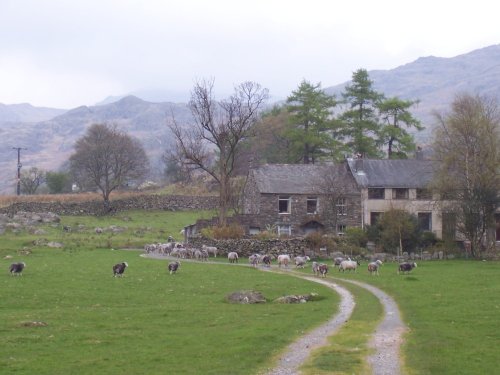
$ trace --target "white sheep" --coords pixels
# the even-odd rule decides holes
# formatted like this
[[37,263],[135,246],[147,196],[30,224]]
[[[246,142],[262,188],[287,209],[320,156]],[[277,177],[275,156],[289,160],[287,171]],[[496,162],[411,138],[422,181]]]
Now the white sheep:
[[227,256],[228,256],[228,259],[230,263],[238,263],[238,256],[237,252],[229,252]]
[[287,254],[280,254],[277,259],[279,268],[281,268],[282,265],[287,268],[288,268],[288,264],[290,263],[291,259],[289,255]]
[[345,260],[341,262],[339,266],[339,271],[346,272],[344,271],[349,270],[349,273],[352,269],[355,273],[356,272],[357,268],[360,264],[358,261],[346,260]]
[[377,260],[374,262],[372,262],[368,264],[368,270],[372,276],[375,272],[378,276],[379,274],[379,267],[383,264],[381,260]]
[[304,268],[304,267],[308,260],[309,262],[310,260],[309,256],[298,256],[294,258],[295,262],[296,268]]

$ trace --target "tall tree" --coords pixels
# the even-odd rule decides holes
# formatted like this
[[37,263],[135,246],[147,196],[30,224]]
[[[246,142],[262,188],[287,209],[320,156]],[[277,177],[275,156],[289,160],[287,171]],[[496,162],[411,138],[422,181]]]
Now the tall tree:
[[207,173],[215,179],[219,185],[219,225],[225,226],[228,208],[230,204],[230,178],[233,174],[235,158],[240,150],[242,140],[251,135],[250,131],[257,120],[263,105],[268,97],[268,90],[253,82],[246,82],[235,87],[234,93],[226,100],[216,101],[213,92],[214,80],[204,80],[196,83],[191,94],[189,105],[194,121],[191,127],[182,127],[173,119],[169,126],[176,140],[176,152],[182,159],[184,164]]
[[334,122],[331,118],[331,110],[337,104],[333,97],[326,94],[321,88],[321,83],[314,85],[304,80],[300,84],[298,88],[287,98],[287,109],[290,115],[290,125],[289,129],[286,133],[286,138],[290,140],[291,145],[304,164],[309,164],[338,150],[340,143],[335,143],[334,130]]
[[440,126],[436,130],[434,146],[434,155],[441,164],[435,176],[435,186],[444,198],[450,195],[454,198],[444,209],[456,215],[458,230],[465,238],[471,242],[471,251],[473,256],[480,256],[482,251],[493,244],[487,235],[489,228],[493,226],[495,209],[500,205],[499,187],[500,186],[500,109],[496,100],[484,97],[461,94],[456,97],[452,104],[450,113],[446,115],[435,114]]
[[36,167],[32,167],[27,171],[22,171],[20,181],[21,189],[22,193],[26,194],[31,195],[35,194],[38,188],[45,180],[45,171],[41,170]]
[[379,133],[379,143],[382,145],[387,145],[387,155],[389,159],[396,159],[407,158],[409,153],[414,151],[416,147],[413,136],[404,128],[414,128],[419,131],[424,129],[419,120],[414,117],[409,110],[414,105],[419,101],[404,100],[394,97],[380,101],[377,106],[381,117],[385,123],[382,127]]
[[146,175],[149,165],[149,161],[143,148],[138,140],[117,129],[117,127],[104,124],[94,124],[88,128],[84,136],[77,140],[74,153],[70,158],[70,168],[77,181],[91,185],[88,187],[100,189],[104,202],[105,208],[109,208],[109,197],[112,191],[124,186],[130,181],[137,181]]
[[380,153],[377,147],[377,143],[378,133],[381,127],[376,113],[377,106],[384,96],[373,89],[373,81],[369,79],[369,75],[366,69],[359,69],[353,73],[351,84],[346,86],[342,96],[348,107],[346,111],[341,114],[340,119],[342,126],[342,134],[347,137],[347,144],[353,154],[359,154],[364,157],[378,157]]

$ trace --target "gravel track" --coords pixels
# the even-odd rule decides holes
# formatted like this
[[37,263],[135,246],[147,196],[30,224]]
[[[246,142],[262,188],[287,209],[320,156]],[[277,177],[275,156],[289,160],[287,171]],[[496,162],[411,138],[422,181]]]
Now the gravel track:
[[[394,299],[381,290],[368,284],[354,280],[336,279],[340,281],[351,283],[367,290],[378,298],[384,309],[384,317],[369,342],[369,346],[375,352],[366,359],[371,367],[373,375],[402,375],[402,365],[400,355],[400,347],[403,341],[403,336],[408,329],[402,320],[400,312]],[[336,333],[339,329],[350,317],[355,305],[354,298],[348,290],[335,283],[335,278],[331,279],[303,276],[288,270],[294,276],[325,285],[333,289],[341,296],[341,300],[338,313],[333,316],[329,321],[307,334],[301,337],[287,347],[281,356],[276,366],[262,373],[268,375],[291,375],[300,374],[298,369],[301,365],[310,355],[312,350],[328,344],[328,337]],[[140,256],[167,260],[169,257],[146,254]],[[266,271],[273,271],[273,269],[261,268]],[[217,262],[207,262],[217,264],[225,264]],[[244,264],[238,264],[244,266],[249,266]]]

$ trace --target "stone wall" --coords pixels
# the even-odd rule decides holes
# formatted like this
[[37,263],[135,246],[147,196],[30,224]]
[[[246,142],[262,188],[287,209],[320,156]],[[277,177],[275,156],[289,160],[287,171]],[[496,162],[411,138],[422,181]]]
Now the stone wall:
[[218,197],[210,196],[183,196],[161,195],[141,195],[124,199],[119,199],[111,201],[109,211],[104,209],[103,201],[99,200],[74,203],[70,202],[18,202],[6,207],[0,209],[0,213],[6,214],[12,216],[21,211],[26,212],[52,212],[59,215],[68,215],[72,216],[85,215],[99,215],[130,210],[165,210],[172,211],[195,210],[215,210],[218,206]]
[[218,248],[219,252],[222,256],[226,257],[228,252],[235,251],[237,252],[240,258],[247,258],[254,253],[265,254],[270,254],[276,256],[280,254],[289,254],[294,256],[305,255],[314,256],[314,252],[310,249],[308,244],[305,239],[301,238],[283,239],[257,240],[259,239],[246,239],[214,240],[198,237],[198,238],[189,238],[189,246],[196,248],[201,248],[203,244],[207,246],[214,246]]

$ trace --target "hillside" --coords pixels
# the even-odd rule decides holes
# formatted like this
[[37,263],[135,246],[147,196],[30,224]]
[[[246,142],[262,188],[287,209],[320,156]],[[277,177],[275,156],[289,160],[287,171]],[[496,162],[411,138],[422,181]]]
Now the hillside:
[[[500,44],[491,46],[451,58],[430,57],[421,57],[415,61],[390,70],[377,70],[369,71],[370,78],[374,81],[374,88],[388,96],[397,96],[403,99],[421,100],[420,102],[412,111],[422,122],[427,129],[418,137],[424,142],[430,141],[435,123],[432,113],[434,111],[442,112],[447,110],[454,97],[458,93],[466,92],[474,94],[489,95],[500,98]],[[326,92],[340,94],[348,82],[342,84],[326,88]]]
[[[102,105],[78,107],[68,111],[48,108],[37,108],[28,104],[8,105],[0,104],[0,194],[15,192],[17,165],[17,152],[12,147],[23,147],[22,156],[23,170],[34,166],[48,170],[57,170],[68,158],[72,151],[75,140],[82,136],[89,125],[95,123],[113,123],[142,141],[149,155],[153,165],[158,170],[160,156],[169,144],[170,138],[166,124],[172,113],[179,123],[190,123],[191,115],[187,105],[163,102],[155,103],[143,100],[135,96],[129,96],[118,99],[110,96]],[[390,70],[374,70],[369,72],[375,88],[389,97],[396,96],[405,99],[420,100],[419,104],[413,111],[426,127],[425,131],[418,134],[417,139],[419,143],[427,143],[431,141],[434,122],[432,111],[445,111],[457,93],[466,92],[490,95],[500,98],[500,45],[495,45],[451,58],[444,58],[429,56]],[[330,93],[341,94],[347,82],[324,89]]]
[[67,160],[72,152],[75,141],[84,134],[87,127],[94,123],[106,123],[115,124],[121,129],[141,140],[148,154],[153,165],[157,164],[162,153],[168,145],[169,138],[167,124],[173,113],[177,121],[184,123],[189,121],[191,115],[186,105],[170,103],[151,103],[132,96],[128,96],[110,104],[95,106],[81,106],[66,112],[49,120],[35,123],[0,122],[0,193],[12,193],[16,182],[17,164],[17,152],[11,147],[23,147],[21,158],[24,170],[28,169],[33,166],[47,170],[56,170]]

